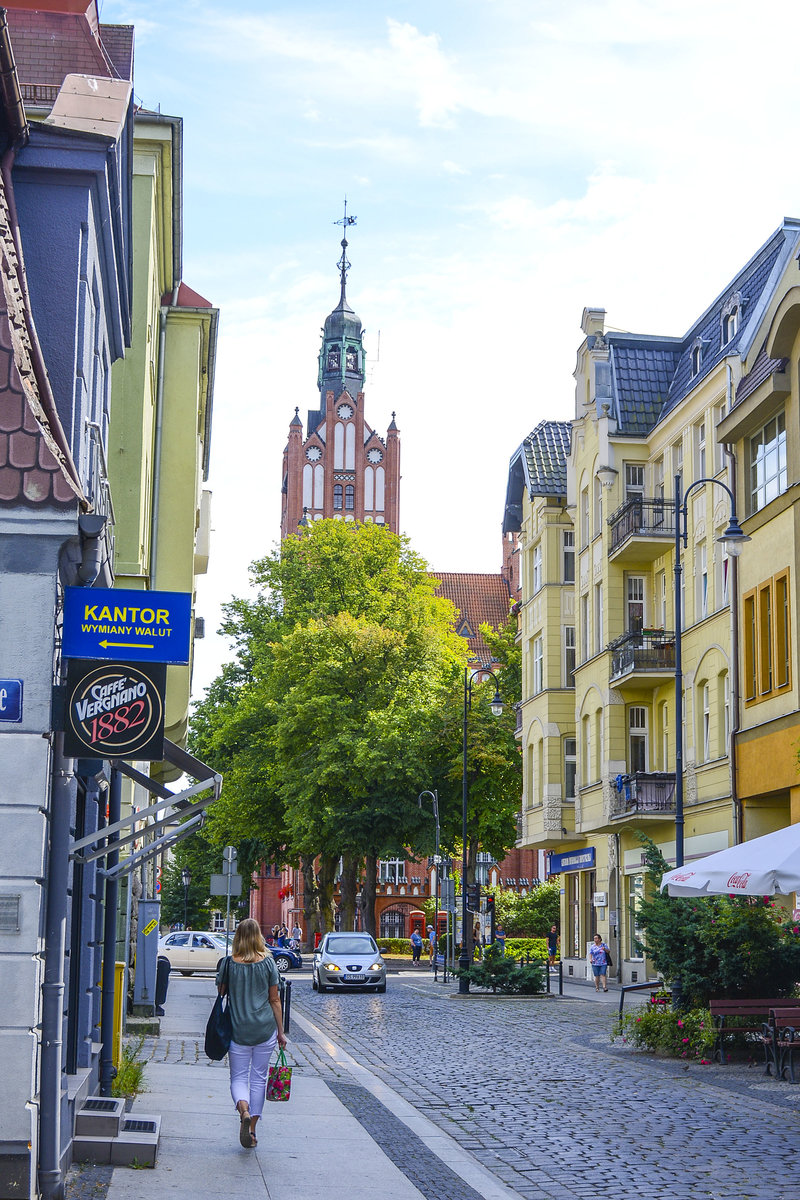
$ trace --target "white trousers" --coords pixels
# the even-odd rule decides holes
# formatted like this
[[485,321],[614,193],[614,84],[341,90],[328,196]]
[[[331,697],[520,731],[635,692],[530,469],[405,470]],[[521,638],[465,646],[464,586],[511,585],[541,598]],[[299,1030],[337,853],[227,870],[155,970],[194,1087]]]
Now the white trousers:
[[248,1102],[251,1117],[261,1117],[263,1110],[270,1061],[277,1039],[277,1030],[268,1041],[252,1046],[241,1045],[231,1041],[228,1052],[230,1072],[230,1088],[234,1105],[243,1100]]

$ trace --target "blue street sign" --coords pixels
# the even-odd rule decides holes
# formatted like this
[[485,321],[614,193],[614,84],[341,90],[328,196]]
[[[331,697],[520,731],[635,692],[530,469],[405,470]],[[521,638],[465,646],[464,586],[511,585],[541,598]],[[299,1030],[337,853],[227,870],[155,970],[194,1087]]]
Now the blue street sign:
[[65,657],[149,663],[189,663],[191,608],[191,593],[82,588],[72,587],[65,590],[62,652]]
[[549,873],[553,874],[590,868],[595,867],[595,847],[591,847],[580,850],[549,855]]
[[23,704],[22,700],[23,688],[23,681],[19,679],[0,679],[0,721],[19,723],[22,719]]

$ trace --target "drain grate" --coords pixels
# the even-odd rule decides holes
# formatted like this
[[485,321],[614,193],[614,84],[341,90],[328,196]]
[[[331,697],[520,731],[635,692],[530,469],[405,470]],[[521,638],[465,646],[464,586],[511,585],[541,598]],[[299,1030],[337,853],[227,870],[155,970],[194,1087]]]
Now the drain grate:
[[83,1103],[83,1111],[100,1112],[115,1112],[119,1106],[119,1102],[113,1099],[93,1098],[89,1098]]
[[151,1120],[126,1119],[123,1124],[123,1132],[134,1133],[155,1133],[156,1129],[156,1122]]

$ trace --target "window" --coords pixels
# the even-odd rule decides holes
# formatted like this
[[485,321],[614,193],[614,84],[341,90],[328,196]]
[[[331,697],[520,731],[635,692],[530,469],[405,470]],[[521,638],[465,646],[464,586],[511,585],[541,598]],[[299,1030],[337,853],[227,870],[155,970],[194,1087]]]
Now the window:
[[696,460],[696,477],[699,479],[706,476],[706,425],[704,420],[695,427]]
[[403,938],[406,933],[406,922],[404,913],[396,909],[384,909],[381,914],[380,919],[380,936],[383,938]]
[[343,507],[343,486],[340,484],[335,484],[333,490],[333,507],[335,511],[340,511]]
[[724,346],[731,342],[738,332],[739,324],[739,306],[735,305],[722,315],[721,345]]
[[581,493],[581,506],[580,510],[581,524],[581,542],[582,548],[589,544],[589,494],[588,489],[584,489]]
[[702,681],[698,689],[699,710],[700,720],[699,740],[701,757],[699,761],[706,762],[711,759],[710,746],[710,689],[707,681]]
[[562,941],[562,947],[566,941],[567,953],[575,957],[582,957],[584,952],[581,948],[580,939],[580,912],[579,895],[580,871],[567,873],[567,912],[568,926],[566,936]]
[[695,548],[695,569],[697,596],[696,613],[696,620],[703,620],[708,614],[708,585],[707,552],[706,542],[704,542]]
[[595,476],[593,485],[594,503],[593,526],[593,533],[595,537],[600,534],[602,529],[602,485],[599,479]]
[[656,601],[656,626],[662,630],[666,628],[666,572],[662,571],[657,574],[655,591]]
[[[725,443],[718,440],[716,442],[716,458],[715,469],[718,474],[726,468],[726,461]],[[725,403],[723,402],[716,407],[716,424],[722,421],[725,415]]]
[[575,553],[574,530],[564,530],[562,534],[563,573],[563,579],[564,583],[574,583],[575,579]]
[[673,477],[679,477],[679,483],[674,497],[679,503],[682,499],[682,494],[683,486],[682,482],[683,472],[683,447],[682,440],[678,440],[672,447],[672,471]]
[[723,718],[722,722],[720,756],[728,756],[731,730],[730,687],[730,677],[727,671],[719,675],[719,690],[721,702],[720,706]]
[[533,640],[533,694],[537,694],[543,690],[543,641],[541,635]]
[[631,463],[625,463],[625,497],[626,501],[634,499],[643,499],[645,491],[645,469],[643,464]]
[[660,724],[661,746],[661,767],[662,771],[668,771],[670,763],[669,748],[669,710],[667,702],[663,702],[660,706]]
[[647,709],[642,706],[631,706],[629,710],[628,729],[628,763],[629,773],[643,772],[647,771]]
[[757,434],[750,438],[750,513],[758,511],[787,489],[787,458],[785,420],[785,413],[780,413],[766,424]]
[[396,859],[390,860],[380,860],[378,878],[380,883],[395,883],[404,878],[404,871],[405,865],[404,860]]
[[629,937],[629,959],[642,962],[643,956],[641,945],[644,941],[645,934],[640,917],[640,909],[644,900],[645,890],[645,878],[643,874],[638,874],[627,877],[629,917],[628,923]]
[[541,542],[533,548],[533,585],[532,589],[534,594],[540,590],[542,586],[542,549]]
[[663,500],[665,495],[665,467],[664,458],[660,457],[655,464],[655,480],[654,495],[656,499]]
[[691,349],[691,376],[694,377],[698,375],[700,371],[702,362],[702,343],[698,340]]
[[581,661],[584,662],[589,658],[589,604],[588,593],[584,593],[581,597],[580,603],[581,607],[581,621],[580,625],[581,639]]
[[751,704],[767,698],[787,688],[791,681],[791,656],[789,594],[789,574],[788,570],[773,577],[743,596],[744,677],[744,702]]
[[729,601],[730,558],[725,552],[719,540],[725,530],[721,525],[717,532],[714,548],[716,568],[716,591],[715,602],[718,609],[727,606]]
[[599,653],[604,649],[603,608],[603,585],[600,583],[595,585],[594,595],[595,597],[595,609],[594,613],[595,629],[595,653]]
[[577,746],[575,738],[565,738],[563,744],[564,766],[564,796],[566,800],[574,801],[577,788]]
[[583,786],[586,786],[590,781],[592,777],[591,770],[591,722],[588,714],[582,718],[581,770],[581,781]]
[[526,807],[531,808],[535,802],[534,796],[535,786],[535,769],[534,746],[530,743],[527,748],[527,778],[525,781],[525,793]]
[[645,584],[644,576],[630,575],[626,578],[626,631],[640,633],[645,626],[645,606],[644,602]]
[[345,488],[345,506],[346,510],[351,511],[354,509],[354,494],[355,490],[354,485],[347,485]]
[[476,860],[475,873],[475,881],[482,887],[488,886],[489,882],[489,872],[491,867],[495,861],[489,853],[484,851],[478,851]]
[[569,688],[574,687],[574,675],[576,663],[575,626],[564,626],[563,631],[564,661],[564,687]]

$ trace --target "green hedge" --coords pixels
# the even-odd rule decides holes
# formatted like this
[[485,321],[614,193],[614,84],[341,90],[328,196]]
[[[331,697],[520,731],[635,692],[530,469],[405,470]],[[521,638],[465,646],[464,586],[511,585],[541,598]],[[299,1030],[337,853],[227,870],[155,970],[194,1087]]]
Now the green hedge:
[[547,940],[544,938],[506,938],[506,955],[520,958],[526,955],[535,958],[548,959]]
[[[377,938],[376,942],[381,953],[407,955],[412,956],[412,949],[410,940],[405,938]],[[422,949],[427,953],[427,945],[425,942]]]

